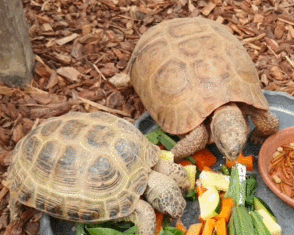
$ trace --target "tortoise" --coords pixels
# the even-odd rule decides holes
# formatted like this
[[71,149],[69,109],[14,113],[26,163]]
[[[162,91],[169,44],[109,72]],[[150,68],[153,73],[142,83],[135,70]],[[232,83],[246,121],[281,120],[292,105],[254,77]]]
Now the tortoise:
[[245,146],[249,133],[248,116],[250,116],[255,128],[251,135],[250,140],[256,144],[261,144],[266,138],[279,130],[279,119],[269,111],[269,105],[262,92],[257,72],[253,62],[240,41],[227,30],[226,26],[215,21],[203,18],[178,18],[162,22],[147,30],[138,41],[123,75],[129,78],[136,92],[139,96],[143,104],[154,120],[161,126],[164,131],[173,135],[178,135],[181,139],[172,150],[176,162],[202,149],[208,144],[214,142],[222,154],[229,160],[236,160]]
[[[34,129],[16,145],[12,164],[9,168],[7,181],[10,192],[10,201],[11,221],[16,220],[19,216],[22,204],[38,209],[54,217],[75,222],[87,223],[125,220],[134,222],[137,226],[140,235],[155,235],[156,221],[154,208],[161,212],[177,218],[182,216],[186,203],[180,189],[187,190],[190,186],[186,170],[181,166],[175,163],[164,161],[159,158],[161,151],[159,147],[153,144],[134,126],[129,122],[123,119],[107,113],[101,112],[87,113],[71,112],[65,115],[48,119]],[[148,202],[140,198],[143,194]]]

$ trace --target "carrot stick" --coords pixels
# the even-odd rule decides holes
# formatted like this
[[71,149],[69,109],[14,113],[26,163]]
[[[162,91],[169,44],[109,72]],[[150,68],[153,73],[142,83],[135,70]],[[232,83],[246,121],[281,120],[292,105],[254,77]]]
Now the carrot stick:
[[207,191],[207,189],[205,189],[202,185],[200,180],[197,180],[196,183],[196,192],[198,196],[198,197],[202,195],[205,191]]
[[216,222],[215,227],[216,231],[216,235],[227,235],[227,233],[226,222],[224,218],[222,218]]
[[203,225],[200,223],[196,224],[192,224],[189,228],[187,233],[185,234],[188,235],[200,235]]
[[185,227],[180,219],[178,219],[176,223],[176,228],[181,231],[185,234],[187,233],[187,231],[186,227]]
[[221,212],[214,218],[218,220],[223,219],[225,219],[226,222],[228,222],[230,218],[232,211],[233,206],[234,208],[234,202],[232,198],[228,197],[229,198],[223,198],[221,202]]
[[156,214],[156,235],[158,235],[161,231],[163,228],[162,223],[163,225],[163,213],[157,211],[155,212]]
[[197,168],[202,171],[204,166],[210,167],[214,165],[217,161],[217,159],[208,149],[204,149],[195,153],[192,157],[195,160]]
[[212,235],[213,233],[216,221],[217,220],[210,218],[212,219],[208,219],[205,224],[204,227],[202,235]]
[[190,161],[184,160],[178,163],[181,165],[184,166],[190,165],[193,165]]
[[206,171],[213,172],[213,170],[207,166],[203,166],[203,169],[201,170]]
[[161,150],[165,150],[165,148],[162,144],[158,144],[158,146]]
[[232,168],[236,163],[240,163],[241,164],[246,165],[248,171],[253,171],[254,166],[253,162],[254,164],[254,157],[252,155],[246,156],[243,155],[243,152],[242,152],[236,161],[232,161],[226,160],[226,165],[228,168]]

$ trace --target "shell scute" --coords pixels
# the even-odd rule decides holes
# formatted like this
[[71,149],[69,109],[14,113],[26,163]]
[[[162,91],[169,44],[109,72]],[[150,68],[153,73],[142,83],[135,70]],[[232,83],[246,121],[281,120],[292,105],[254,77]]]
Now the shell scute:
[[41,141],[35,136],[34,136],[26,138],[23,142],[22,149],[22,151],[26,160],[27,161],[28,161],[30,165],[33,160],[35,155],[34,154],[38,152],[38,148],[39,149],[41,145]]
[[53,121],[46,123],[42,128],[40,132],[43,136],[48,136],[55,132],[57,128],[61,125],[62,121],[60,120],[53,120]]
[[37,157],[37,161],[35,167],[36,173],[38,173],[43,177],[49,177],[49,176],[52,172],[54,166],[57,159],[58,151],[59,153],[58,143],[55,141],[47,141],[42,147]]
[[115,135],[115,132],[111,126],[103,125],[93,125],[86,135],[86,137],[88,144],[94,147],[100,148],[101,147],[105,147],[109,146],[113,139]]
[[174,98],[174,96],[181,94],[186,90],[190,83],[189,80],[189,76],[187,70],[187,64],[183,61],[180,60],[176,58],[172,58],[163,64],[155,75],[154,79],[155,81],[154,85],[155,89],[154,90],[159,92],[163,95]]
[[123,138],[119,138],[115,144],[115,148],[118,154],[121,158],[125,164],[128,170],[132,170],[138,161],[140,161],[140,155],[142,150],[139,147],[134,141],[127,139]]
[[206,25],[195,24],[192,20],[191,22],[177,22],[171,23],[171,25],[172,26],[168,27],[168,32],[170,36],[177,38],[179,38],[194,35],[192,34],[197,34],[205,32],[205,29],[208,28],[204,26]]
[[75,120],[69,120],[64,123],[64,125],[60,131],[61,136],[66,139],[73,140],[79,136],[81,131],[88,125],[84,120],[77,120],[73,119]]

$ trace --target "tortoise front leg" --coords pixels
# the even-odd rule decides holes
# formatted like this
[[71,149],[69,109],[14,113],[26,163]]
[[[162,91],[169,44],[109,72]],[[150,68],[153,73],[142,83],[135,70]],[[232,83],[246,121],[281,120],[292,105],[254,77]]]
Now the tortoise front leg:
[[251,135],[250,140],[252,143],[257,144],[261,144],[270,136],[278,132],[280,123],[278,118],[272,113],[269,111],[262,110],[251,107],[246,105],[243,106],[246,108],[242,109],[251,116],[251,119],[255,126],[255,128]]
[[204,124],[202,123],[188,134],[175,145],[171,151],[174,155],[175,159],[175,162],[179,162],[182,159],[200,150],[204,149],[208,141],[209,134]]
[[188,176],[187,172],[181,165],[171,162],[160,159],[157,163],[153,168],[153,170],[170,177],[174,179],[174,180],[177,184],[181,190],[184,194],[188,191],[190,187],[190,183],[188,179]]
[[139,235],[154,235],[156,231],[156,217],[155,212],[151,205],[147,202],[143,200],[139,200],[139,201],[134,211],[127,217],[123,220],[133,222],[137,227]]

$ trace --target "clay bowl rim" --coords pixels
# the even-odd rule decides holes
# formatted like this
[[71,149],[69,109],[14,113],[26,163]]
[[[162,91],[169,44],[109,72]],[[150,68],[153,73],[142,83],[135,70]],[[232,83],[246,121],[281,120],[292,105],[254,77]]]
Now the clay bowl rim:
[[[274,150],[269,154],[273,154],[275,150],[276,152],[277,147],[279,147],[283,144],[287,144],[293,142],[294,142],[294,126],[292,126],[279,131],[275,134],[271,136],[265,141],[261,147],[259,154],[258,160],[258,164],[259,172],[262,178],[266,185],[270,188],[272,192],[288,205],[294,208],[294,199],[293,199],[286,195],[280,192],[280,190],[272,180],[270,176],[269,175],[269,165],[266,164],[267,160],[268,157],[269,159],[272,155],[267,154],[269,150],[269,149]],[[276,141],[282,137],[280,136],[288,136],[291,141],[286,142]]]

